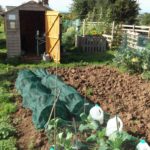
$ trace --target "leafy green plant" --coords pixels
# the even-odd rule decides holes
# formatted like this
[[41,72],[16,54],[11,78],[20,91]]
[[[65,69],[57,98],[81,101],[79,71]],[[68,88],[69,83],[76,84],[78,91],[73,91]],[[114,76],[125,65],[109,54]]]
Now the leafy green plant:
[[142,73],[142,79],[146,80],[150,80],[150,71],[146,71]]
[[35,139],[34,138],[30,139],[30,141],[28,147],[29,150],[34,150],[35,142],[34,144]]
[[64,131],[67,126],[68,129],[72,127],[71,124],[71,122],[63,120],[64,119],[58,118],[53,119],[49,120],[49,121],[45,127],[47,129],[45,131],[48,138],[49,143],[53,143],[54,141],[54,129],[57,135],[62,132],[64,132]]
[[122,138],[118,137],[116,137],[112,142],[111,139],[108,143],[109,147],[113,150],[121,150],[123,142],[124,142]]
[[145,71],[149,71],[150,69],[150,49],[148,48],[144,48],[146,49],[140,50],[138,49],[134,50],[127,48],[126,49],[120,50],[115,54],[115,58],[114,61],[118,66],[123,65],[125,66],[130,70],[134,72],[138,72],[141,73]]
[[96,142],[97,138],[96,134],[93,134],[89,136],[86,140],[86,142]]
[[0,139],[6,139],[6,138],[11,136],[15,134],[16,130],[13,126],[6,122],[1,122],[0,125]]
[[63,149],[68,150],[73,150],[73,133],[66,129],[66,133],[65,131],[66,134],[62,133],[64,132],[59,133],[57,137],[58,139],[57,143],[58,141],[58,143]]
[[16,145],[16,141],[14,137],[10,137],[9,139],[4,140],[0,140],[0,149],[5,150],[17,150]]
[[88,96],[92,96],[93,94],[93,89],[89,87],[88,89],[87,87],[86,94]]
[[93,130],[97,130],[99,128],[99,124],[97,122],[93,121],[91,117],[86,115],[87,114],[84,113],[80,114],[81,122],[79,126],[79,131],[82,132],[88,132]]
[[[120,132],[122,133],[115,133],[113,134],[109,137],[108,144],[112,150],[117,150],[117,149],[121,150],[125,150],[125,147],[126,149],[131,148],[133,148],[133,150],[136,148],[136,144],[137,138],[134,137],[125,132]],[[125,144],[128,143],[128,145]],[[128,146],[130,147],[126,147],[127,146]]]
[[4,94],[0,94],[0,102],[4,103],[2,102],[8,102],[12,99],[13,95],[14,94],[8,93],[2,93]]
[[16,111],[16,105],[15,105],[11,103],[2,103],[0,107],[0,117],[5,116]]
[[74,27],[70,27],[70,29],[69,27],[65,33],[63,33],[62,38],[62,45],[64,50],[70,50],[75,47],[75,36],[76,32]]
[[1,87],[5,88],[6,90],[6,88],[9,89],[9,88],[12,84],[10,81],[6,80],[0,82]]

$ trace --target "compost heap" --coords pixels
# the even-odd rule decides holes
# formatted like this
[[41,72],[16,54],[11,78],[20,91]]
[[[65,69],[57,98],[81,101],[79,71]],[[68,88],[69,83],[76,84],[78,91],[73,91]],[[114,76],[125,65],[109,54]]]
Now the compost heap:
[[43,69],[38,69],[33,71],[29,70],[24,70],[19,72],[18,77],[16,81],[16,88],[23,98],[23,107],[28,108],[33,111],[32,112],[32,120],[36,128],[44,128],[44,127],[47,122],[52,108],[57,96],[58,96],[58,89],[60,92],[57,103],[56,104],[56,116],[57,116],[65,120],[70,120],[73,116],[76,120],[80,120],[80,115],[84,110],[84,106],[85,102],[90,104],[86,107],[86,113],[88,113],[93,104],[86,101],[84,97],[83,97],[73,88],[65,84],[60,78],[55,75],[51,75]]

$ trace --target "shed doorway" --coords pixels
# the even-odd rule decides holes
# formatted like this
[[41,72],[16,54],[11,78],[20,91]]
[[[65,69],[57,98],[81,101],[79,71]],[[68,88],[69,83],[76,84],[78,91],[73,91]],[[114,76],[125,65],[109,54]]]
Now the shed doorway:
[[45,43],[39,45],[39,52],[37,52],[37,41],[36,39],[37,31],[39,31],[39,37],[44,38],[45,30],[45,11],[19,11],[20,23],[20,27],[21,45],[21,53],[22,55],[35,56],[39,54],[43,54],[45,50]]

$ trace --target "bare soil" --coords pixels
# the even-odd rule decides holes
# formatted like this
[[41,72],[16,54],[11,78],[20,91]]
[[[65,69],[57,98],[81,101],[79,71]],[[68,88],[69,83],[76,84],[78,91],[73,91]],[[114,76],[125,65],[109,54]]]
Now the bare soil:
[[[142,80],[140,76],[136,75],[123,74],[112,68],[105,66],[101,66],[99,67],[95,67],[73,68],[58,68],[58,74],[64,81],[66,83],[76,88],[78,92],[85,96],[95,103],[99,103],[104,110],[112,115],[119,114],[124,123],[124,129],[133,135],[140,137],[146,137],[150,143],[150,82]],[[32,141],[33,141],[35,149],[39,149],[44,150],[48,149],[47,139],[43,132],[44,131],[37,131],[34,127],[32,123],[32,114],[29,110],[25,110],[21,105],[21,100],[18,100],[18,110],[14,116],[14,123],[18,131],[18,146],[21,150],[25,150],[29,149],[29,146],[32,146]],[[47,70],[52,74],[56,74],[56,69],[50,68]]]

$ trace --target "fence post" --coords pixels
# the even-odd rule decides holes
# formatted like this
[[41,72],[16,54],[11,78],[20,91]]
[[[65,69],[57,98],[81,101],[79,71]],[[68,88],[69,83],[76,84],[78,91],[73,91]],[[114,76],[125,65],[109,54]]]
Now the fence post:
[[133,32],[135,32],[135,25],[133,25]]
[[84,18],[83,25],[83,38],[85,35],[85,20]]
[[150,38],[150,29],[149,27],[148,38]]
[[78,35],[76,33],[75,38],[75,47],[78,47]]
[[114,35],[115,25],[115,21],[113,21],[112,26],[112,41],[114,39]]
[[114,38],[115,25],[115,21],[113,21],[112,26],[112,30],[111,37],[112,35],[111,39],[110,48],[112,48],[112,45]]

